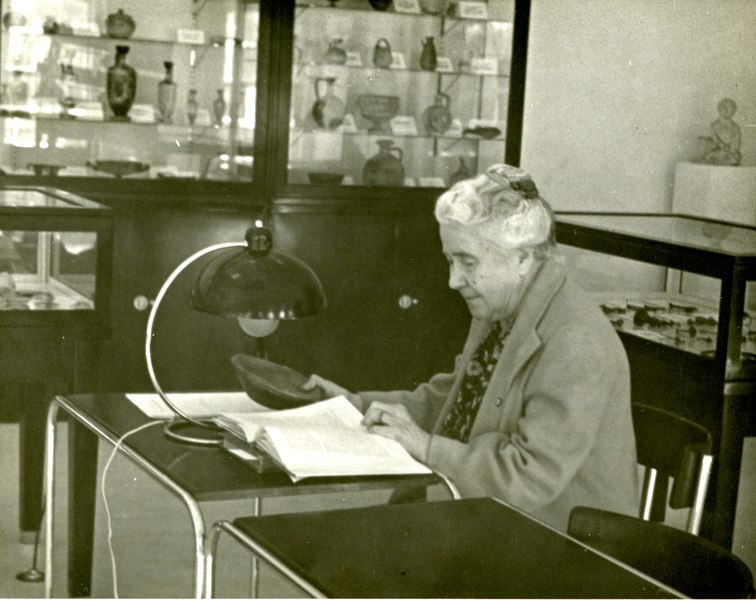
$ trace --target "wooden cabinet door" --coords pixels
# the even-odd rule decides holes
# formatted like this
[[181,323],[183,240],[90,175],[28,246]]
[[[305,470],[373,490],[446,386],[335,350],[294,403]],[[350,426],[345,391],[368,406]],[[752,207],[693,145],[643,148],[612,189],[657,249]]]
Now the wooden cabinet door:
[[[389,212],[313,212],[285,212],[274,216],[274,248],[294,254],[308,263],[320,278],[328,300],[328,308],[324,314],[281,324],[267,343],[271,358],[306,373],[315,372],[353,390],[411,388],[439,370],[452,368],[455,351],[461,348],[469,319],[466,309],[449,293],[445,265],[438,246],[436,226],[431,215],[420,217]],[[402,296],[410,297],[409,306],[399,306]]]
[[[240,212],[158,207],[150,210],[149,218],[144,218],[140,210],[121,210],[116,217],[114,248],[112,364],[108,389],[112,391],[153,390],[146,369],[144,345],[149,308],[135,308],[134,298],[141,297],[153,300],[167,277],[185,259],[203,247],[222,242],[243,241],[245,231],[254,221],[254,216]],[[230,361],[234,353],[254,350],[254,341],[244,334],[235,320],[196,312],[188,306],[189,294],[195,278],[204,263],[200,260],[184,271],[173,283],[160,306],[155,320],[152,350],[157,379],[165,391],[205,389],[241,389]]]

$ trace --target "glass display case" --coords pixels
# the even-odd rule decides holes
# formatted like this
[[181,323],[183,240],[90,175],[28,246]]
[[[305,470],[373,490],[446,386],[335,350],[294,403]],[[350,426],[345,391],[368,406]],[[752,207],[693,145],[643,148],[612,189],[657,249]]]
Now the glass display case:
[[515,0],[498,0],[489,2],[422,0],[367,1],[357,0],[318,0],[296,3],[288,160],[288,184],[444,187],[473,174],[489,164],[503,161],[505,154]]
[[666,408],[701,423],[711,431],[715,441],[715,467],[702,530],[703,534],[726,547],[731,545],[744,436],[756,435],[756,243],[756,227],[685,215],[656,214],[562,213],[557,215],[557,238],[569,263],[618,330],[630,358],[633,399]]
[[0,327],[48,327],[58,325],[106,327],[109,313],[112,245],[112,211],[107,207],[60,190],[31,188],[0,188]]
[[3,142],[0,152],[0,169],[9,174],[159,178],[196,178],[249,181],[252,177],[252,151],[255,120],[259,3],[246,0],[170,0],[163,2],[132,0],[127,3],[102,0],[41,0],[36,2],[2,0],[3,27],[0,54],[0,126]]

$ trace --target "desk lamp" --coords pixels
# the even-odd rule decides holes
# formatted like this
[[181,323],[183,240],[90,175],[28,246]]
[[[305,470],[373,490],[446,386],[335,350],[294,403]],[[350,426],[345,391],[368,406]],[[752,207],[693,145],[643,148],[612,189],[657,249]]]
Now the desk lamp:
[[165,434],[175,440],[201,445],[219,445],[222,439],[219,428],[211,421],[192,418],[175,405],[163,391],[157,380],[152,359],[152,344],[154,320],[163,298],[174,281],[183,270],[200,258],[211,253],[219,252],[203,269],[194,284],[189,301],[190,307],[199,311],[238,319],[241,328],[249,335],[262,337],[273,332],[281,319],[294,319],[322,312],[326,305],[325,295],[317,277],[307,264],[294,256],[272,251],[272,233],[259,222],[246,231],[244,242],[219,243],[202,249],[185,259],[166,279],[156,297],[149,315],[146,332],[145,353],[148,372],[155,391],[177,417],[165,425]]

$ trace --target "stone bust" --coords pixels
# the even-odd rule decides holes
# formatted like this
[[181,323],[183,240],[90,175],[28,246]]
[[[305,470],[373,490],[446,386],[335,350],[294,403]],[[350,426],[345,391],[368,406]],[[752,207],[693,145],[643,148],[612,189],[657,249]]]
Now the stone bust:
[[719,117],[711,123],[711,136],[701,138],[707,143],[707,147],[700,161],[706,164],[736,166],[741,162],[740,148],[741,144],[741,134],[740,127],[732,118],[737,108],[735,101],[729,98],[724,98],[717,105]]

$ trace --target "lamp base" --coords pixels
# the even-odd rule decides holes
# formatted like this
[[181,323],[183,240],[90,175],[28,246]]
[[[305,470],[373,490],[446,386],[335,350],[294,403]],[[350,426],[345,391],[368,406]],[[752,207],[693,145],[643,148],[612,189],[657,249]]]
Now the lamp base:
[[36,583],[44,581],[44,573],[33,567],[25,571],[17,574],[16,579],[23,582]]
[[174,420],[167,423],[164,427],[164,434],[175,441],[197,445],[210,446],[220,446],[223,440],[222,432],[223,430],[211,421],[200,421],[202,426],[196,424],[185,420]]

